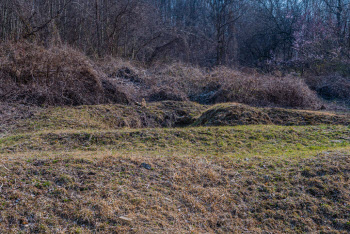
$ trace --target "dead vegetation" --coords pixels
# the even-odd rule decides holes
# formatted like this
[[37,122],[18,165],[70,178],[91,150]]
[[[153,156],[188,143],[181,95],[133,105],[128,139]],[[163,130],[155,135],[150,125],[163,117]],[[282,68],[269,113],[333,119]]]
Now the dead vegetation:
[[[272,106],[313,109],[319,109],[322,103],[314,91],[310,90],[304,81],[300,78],[291,76],[281,77],[266,75],[255,73],[245,73],[224,67],[217,67],[210,71],[205,70],[178,63],[150,69],[147,80],[150,86],[157,87],[164,90],[162,95],[163,99],[156,99],[156,101],[169,100],[186,100],[186,96],[189,100],[204,104],[212,104],[230,102],[238,102],[258,106]],[[153,89],[147,97],[154,95]]]
[[192,102],[164,101],[149,103],[144,106],[140,105],[123,105],[119,104],[99,105],[94,105],[71,107],[31,108],[24,105],[9,105],[0,112],[2,132],[25,132],[37,130],[76,129],[111,129],[130,128],[134,129],[145,128],[180,127],[193,126],[225,126],[248,125],[288,125],[292,126],[309,125],[324,125],[328,124],[337,125],[350,125],[350,118],[349,114],[340,114],[326,112],[273,108],[252,107],[247,105],[236,103],[231,103],[219,104],[211,106],[202,105]]
[[55,47],[45,48],[38,45],[27,43],[2,43],[0,50],[0,100],[4,102],[18,102],[39,105],[84,105],[114,103],[130,104],[136,101],[140,102],[143,98],[149,102],[169,100],[176,101],[185,101],[189,100],[203,104],[212,104],[226,102],[238,102],[258,106],[272,106],[315,109],[319,109],[322,104],[315,93],[298,77],[281,77],[264,75],[256,73],[245,73],[220,66],[211,70],[195,67],[180,63],[169,65],[155,65],[149,68],[145,68],[120,59],[109,58],[93,61],[81,53],[69,47]]
[[342,102],[347,105],[350,105],[350,78],[346,76],[343,76],[339,74],[335,74],[331,75],[317,76],[312,76],[310,75],[306,77],[306,81],[310,88],[314,90],[323,98],[330,101],[338,101]]
[[[322,102],[299,78],[265,76],[254,73],[247,74],[221,67],[209,71],[180,64],[159,67],[143,68],[122,60],[111,59],[96,63],[71,48],[46,48],[30,44],[10,44],[0,46],[0,136],[0,233],[152,233],[156,232],[177,233],[233,233],[237,232],[274,233],[331,232],[346,233],[350,231],[349,174],[349,115],[300,110],[282,109],[275,106],[318,109]],[[319,125],[323,126],[284,127],[273,125]],[[254,107],[231,102],[233,101],[268,107]],[[225,103],[206,106],[195,102],[206,104]]]
[[216,87],[221,87],[212,97],[212,102],[216,103],[231,102],[238,102],[258,106],[274,106],[298,108],[319,109],[321,104],[316,94],[308,88],[304,81],[299,78],[286,76],[282,77],[267,75],[263,75],[255,73],[249,75],[236,71],[222,67],[218,67],[210,75],[212,80],[211,85],[216,83]]
[[0,101],[0,137],[7,132],[13,127],[14,127],[15,123],[18,123],[22,121],[26,121],[26,120],[31,118],[42,109],[40,107],[20,104],[16,104],[2,103]]
[[341,152],[327,153],[307,158],[258,158],[240,159],[228,157],[200,157],[181,155],[163,157],[134,154],[127,156],[107,153],[99,154],[60,154],[51,158],[34,158],[26,156],[25,160],[10,158],[2,160],[0,182],[1,186],[0,205],[0,232],[7,233],[27,232],[32,233],[97,233],[156,233],[160,232],[173,233],[207,233],[226,232],[283,233],[326,232],[345,233],[350,232],[349,173],[349,155]]
[[343,125],[350,125],[350,114],[338,114],[323,112],[302,110],[298,110],[277,108],[257,108],[237,103],[228,103],[215,105],[201,115],[196,122],[195,125],[206,126],[232,126],[239,125],[260,124],[264,125],[268,124],[283,125],[318,125],[322,124]]
[[[71,129],[108,129],[131,128],[150,128],[173,127],[181,127],[188,126],[194,123],[199,115],[208,108],[207,107],[196,103],[190,102],[163,101],[163,102],[150,103],[146,106],[138,105],[123,105],[119,104],[79,106],[75,107],[64,107],[36,108],[31,115],[22,116],[20,119],[16,118],[17,112],[4,112],[4,116],[0,114],[1,119],[0,124],[3,128],[10,132],[25,132],[37,130]],[[15,111],[17,107],[20,113],[20,106],[13,104],[11,110]],[[12,114],[13,118],[10,117]]]
[[19,102],[28,104],[43,105],[80,105],[84,104],[115,103],[129,103],[129,97],[127,93],[119,87],[114,86],[96,66],[93,62],[84,55],[69,47],[51,47],[47,49],[39,45],[24,43],[9,43],[1,44],[0,49],[0,100],[8,102]]
[[[248,124],[271,124],[273,119],[277,124],[291,123],[296,125],[329,123],[346,124],[344,116],[327,113],[273,108],[255,108],[240,104],[220,104],[210,107],[190,102],[167,101],[143,105],[93,105],[70,107],[35,108],[30,115],[26,105],[8,105],[2,116],[7,116],[3,123],[8,130],[0,139],[0,233],[128,233],[181,233],[188,232],[199,233],[234,232],[274,233],[331,232],[346,233],[350,230],[349,175],[349,128],[345,126],[309,126],[303,127],[261,126],[163,128],[156,127],[190,126],[196,121],[196,125],[217,125],[221,117],[227,125]],[[207,123],[201,121],[209,116],[212,120]],[[111,130],[111,128],[125,128],[147,128]],[[304,122],[313,117],[314,122]],[[10,116],[19,116],[11,120]]]

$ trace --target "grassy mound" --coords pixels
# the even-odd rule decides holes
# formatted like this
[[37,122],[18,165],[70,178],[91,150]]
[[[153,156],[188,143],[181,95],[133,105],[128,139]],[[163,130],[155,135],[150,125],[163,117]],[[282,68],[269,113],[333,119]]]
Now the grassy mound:
[[258,108],[236,103],[219,104],[211,106],[202,105],[192,102],[162,101],[164,102],[147,103],[136,105],[124,105],[116,104],[69,107],[56,107],[46,108],[30,107],[23,105],[2,105],[3,109],[0,112],[0,135],[9,132],[28,132],[46,130],[60,130],[69,129],[82,130],[86,129],[103,130],[126,128],[130,128],[134,129],[145,128],[179,127],[198,126],[225,126],[248,125],[289,125],[293,126],[329,124],[340,125],[350,125],[350,119],[349,114],[339,114],[324,112],[297,110],[277,108]]
[[298,110],[275,108],[258,108],[236,103],[228,103],[224,104],[215,105],[208,110],[199,117],[195,124],[197,126],[233,126],[237,125],[260,124],[292,125],[316,125],[323,124],[346,125],[350,125],[350,114],[335,114],[324,112]]
[[193,123],[198,115],[205,111],[207,107],[191,102],[179,102],[166,101],[162,102],[146,104],[146,106],[138,105],[118,105],[120,104],[106,105],[80,106],[76,107],[56,107],[41,109],[31,116],[23,120],[8,122],[8,129],[18,132],[25,132],[37,130],[77,129],[108,129],[131,128],[171,127],[176,127],[187,126]]
[[[270,124],[281,120],[297,124],[303,123],[306,113],[324,119],[327,115],[343,119],[339,116],[325,113],[298,111],[287,120],[290,110],[267,108],[256,108],[235,104],[224,104],[213,106],[209,111],[216,108],[230,109],[234,106],[229,124],[255,124],[240,126],[163,128],[169,126],[191,125],[209,107],[189,102],[162,102],[137,106],[105,105],[49,108],[36,110],[30,115],[25,115],[26,109],[7,106],[3,116],[7,116],[3,124],[8,131],[0,134],[0,233],[53,233],[57,232],[80,233],[172,232],[215,233],[231,233],[244,231],[257,233],[350,232],[350,186],[350,127],[341,125],[297,126],[254,125],[263,120]],[[215,125],[218,114],[213,114],[211,125]],[[11,122],[10,116],[14,114],[19,118]]]

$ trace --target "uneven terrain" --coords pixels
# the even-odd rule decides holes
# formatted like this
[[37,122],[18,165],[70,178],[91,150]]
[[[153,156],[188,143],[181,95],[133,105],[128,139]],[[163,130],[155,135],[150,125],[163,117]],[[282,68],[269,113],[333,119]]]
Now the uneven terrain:
[[3,104],[0,114],[0,233],[161,233],[303,233],[307,232],[346,233],[350,232],[350,119],[349,114],[275,108],[260,108],[234,103],[228,103],[208,106],[187,102],[176,102],[169,101],[135,105],[103,105],[45,108]]

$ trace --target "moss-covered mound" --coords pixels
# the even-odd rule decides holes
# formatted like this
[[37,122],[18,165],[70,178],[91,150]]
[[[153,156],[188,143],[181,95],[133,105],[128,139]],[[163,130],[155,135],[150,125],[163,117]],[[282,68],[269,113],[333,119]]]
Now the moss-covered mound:
[[236,103],[229,103],[227,104],[221,104],[215,105],[201,115],[195,123],[196,126],[231,126],[240,125],[263,124],[290,125],[318,125],[323,124],[346,125],[350,124],[350,114],[335,114],[326,112],[322,112],[290,109],[274,108],[258,108]]
[[196,119],[208,107],[191,102],[183,102],[165,101],[163,102],[153,103],[141,105],[122,105],[118,104],[108,105],[97,105],[70,107],[54,107],[37,110],[34,114],[26,118],[18,120],[14,119],[9,119],[6,123],[0,124],[9,132],[25,132],[37,130],[51,130],[74,129],[106,129],[133,128],[148,128],[171,127],[177,127],[188,126],[194,123]]
[[179,127],[196,126],[225,126],[248,125],[285,125],[290,126],[331,124],[336,125],[350,125],[350,114],[339,114],[324,112],[311,111],[276,108],[259,108],[237,103],[218,104],[213,106],[206,106],[191,102],[163,101],[164,102],[147,103],[131,105],[112,104],[104,105],[94,105],[71,107],[67,107],[35,108],[23,106],[10,105],[6,108],[0,111],[0,136],[4,134],[43,130],[66,130],[73,129],[77,130],[90,129],[108,130],[111,129],[130,128],[134,129],[147,128]]

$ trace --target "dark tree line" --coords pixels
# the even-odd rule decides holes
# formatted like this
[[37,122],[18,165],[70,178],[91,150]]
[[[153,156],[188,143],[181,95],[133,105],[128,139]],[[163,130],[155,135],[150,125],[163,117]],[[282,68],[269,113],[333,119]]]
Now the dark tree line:
[[106,55],[118,56],[137,60],[150,64],[158,60],[178,60],[206,66],[221,65],[242,66],[257,66],[270,63],[283,63],[299,61],[305,62],[317,60],[349,60],[350,36],[350,0],[0,0],[0,41],[15,41],[26,40],[39,42],[47,46],[54,44],[67,44],[79,48],[89,55],[99,57]]

